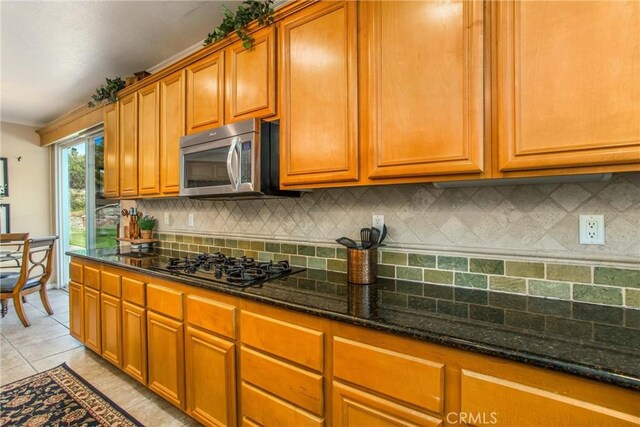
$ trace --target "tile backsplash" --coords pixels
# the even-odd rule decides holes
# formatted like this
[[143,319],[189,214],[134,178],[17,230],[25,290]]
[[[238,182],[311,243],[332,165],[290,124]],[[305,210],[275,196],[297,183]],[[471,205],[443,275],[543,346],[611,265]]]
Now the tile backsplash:
[[[409,250],[449,252],[471,256],[483,255],[498,256],[540,257],[567,260],[637,263],[640,259],[640,173],[615,174],[611,180],[604,182],[501,186],[438,189],[429,184],[403,185],[316,190],[298,199],[284,199],[233,201],[211,201],[182,198],[140,200],[137,205],[143,212],[159,219],[159,232],[209,234],[231,238],[332,244],[335,238],[342,236],[357,238],[359,228],[370,225],[372,213],[384,214],[389,233],[386,243],[391,248]],[[606,245],[580,245],[578,241],[578,218],[579,214],[603,214],[605,218]],[[195,227],[187,226],[188,213],[195,214]],[[163,224],[164,213],[170,214],[170,225]]]

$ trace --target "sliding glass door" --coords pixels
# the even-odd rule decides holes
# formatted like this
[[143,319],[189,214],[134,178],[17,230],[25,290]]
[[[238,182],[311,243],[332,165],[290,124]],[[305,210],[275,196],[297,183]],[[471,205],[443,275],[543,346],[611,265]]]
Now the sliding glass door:
[[60,239],[60,253],[58,265],[58,284],[65,289],[69,281],[68,272],[69,257],[63,254],[70,250],[116,247],[116,229],[119,218],[119,202],[105,199],[103,189],[104,161],[104,137],[101,129],[77,137],[57,147],[57,226]]

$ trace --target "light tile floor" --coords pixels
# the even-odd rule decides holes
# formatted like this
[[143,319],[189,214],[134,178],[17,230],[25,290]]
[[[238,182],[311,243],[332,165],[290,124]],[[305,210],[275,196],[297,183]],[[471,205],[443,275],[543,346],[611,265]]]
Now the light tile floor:
[[198,426],[199,424],[170,404],[88,349],[69,335],[68,325],[69,321],[68,294],[60,290],[51,290],[48,294],[54,315],[48,316],[42,306],[38,294],[29,295],[24,309],[32,325],[26,329],[20,322],[10,301],[7,316],[0,320],[0,386],[54,367],[66,362],[68,366],[126,411],[146,426]]

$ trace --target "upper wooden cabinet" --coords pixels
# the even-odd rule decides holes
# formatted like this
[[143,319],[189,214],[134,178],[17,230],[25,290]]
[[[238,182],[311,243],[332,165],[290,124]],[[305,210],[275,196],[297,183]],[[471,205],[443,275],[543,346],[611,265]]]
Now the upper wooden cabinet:
[[160,81],[160,130],[159,134],[160,140],[160,193],[165,194],[179,193],[179,153],[180,139],[185,133],[185,84],[184,71],[180,71]]
[[160,164],[159,133],[160,129],[159,116],[159,84],[153,84],[138,91],[138,165],[139,169],[138,182],[138,195],[151,195],[160,193],[160,175],[159,170]]
[[275,40],[276,30],[274,25],[251,34],[254,39],[252,48],[248,49],[242,46],[242,40],[235,43],[226,49],[225,58],[226,63],[225,80],[226,84],[225,99],[225,122],[230,123],[251,118],[266,117],[276,115],[276,89]]
[[187,86],[186,97],[187,134],[198,132],[202,130],[222,125],[224,120],[224,51],[218,51],[186,67],[186,80]]
[[479,1],[432,2],[428,1],[406,2],[375,1],[359,3],[360,43],[360,60],[359,80],[361,91],[361,140],[366,152],[369,178],[375,179],[476,172],[483,171],[483,2]]
[[119,116],[118,124],[119,132],[119,159],[120,196],[136,196],[138,192],[138,140],[137,121],[138,117],[137,110],[137,94],[134,93],[120,99],[118,108]]
[[117,103],[108,104],[104,109],[104,167],[103,186],[104,196],[107,198],[115,198],[119,196],[119,166],[118,127],[118,116]]
[[496,82],[499,171],[509,171],[621,164],[640,162],[640,5],[638,1],[600,2],[507,1],[494,3]]
[[308,184],[323,184],[334,186],[358,180],[357,86],[356,2],[322,2],[314,4],[297,13],[283,19],[279,24],[279,37],[280,143],[280,181],[282,186],[304,186]]

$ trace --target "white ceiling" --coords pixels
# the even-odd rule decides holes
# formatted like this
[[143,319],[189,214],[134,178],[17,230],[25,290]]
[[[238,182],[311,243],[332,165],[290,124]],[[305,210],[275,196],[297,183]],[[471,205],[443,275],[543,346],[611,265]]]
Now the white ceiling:
[[223,3],[235,11],[237,1],[16,1],[0,0],[0,71],[1,121],[37,126],[41,126],[89,101],[97,86],[105,83],[105,77],[125,77],[150,68],[202,41],[221,21],[221,7]]

